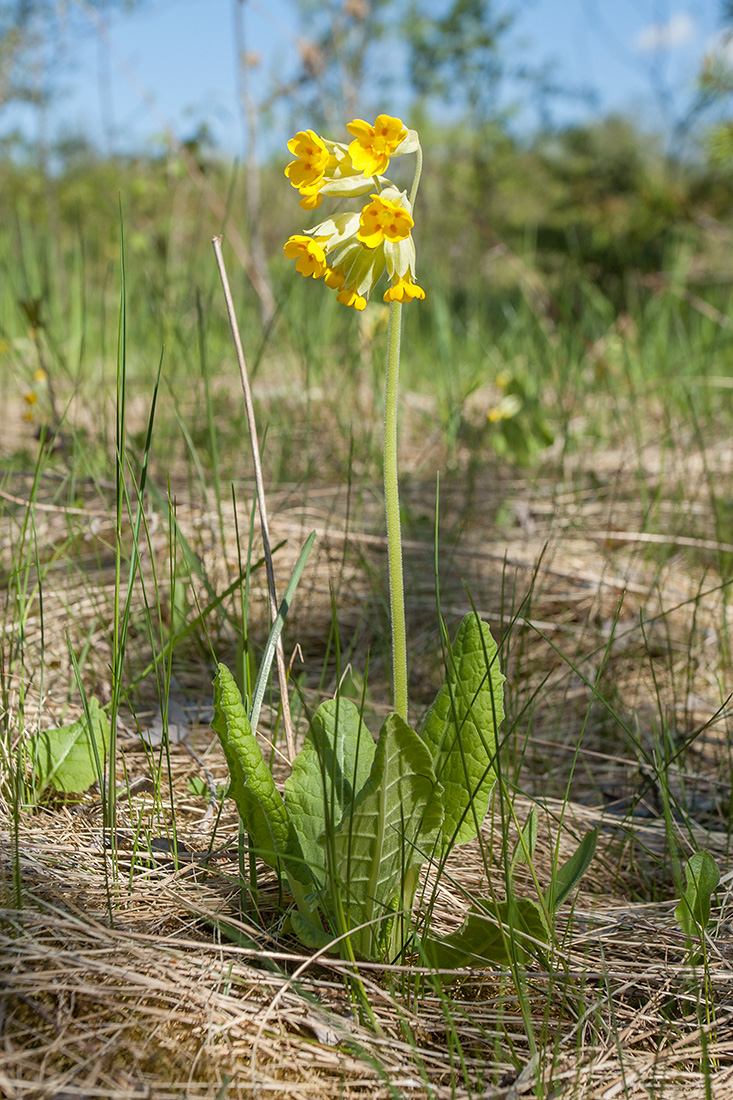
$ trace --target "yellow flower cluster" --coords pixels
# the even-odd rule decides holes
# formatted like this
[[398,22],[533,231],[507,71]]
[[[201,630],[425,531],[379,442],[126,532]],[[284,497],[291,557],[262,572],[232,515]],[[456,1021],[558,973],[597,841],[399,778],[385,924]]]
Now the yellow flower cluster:
[[337,292],[337,300],[343,304],[362,311],[380,276],[386,271],[390,284],[384,296],[386,302],[404,302],[425,298],[425,292],[415,281],[415,248],[411,233],[414,224],[411,205],[406,192],[401,191],[384,176],[391,157],[417,151],[419,144],[416,132],[408,130],[400,119],[381,114],[372,125],[360,119],[354,120],[345,127],[355,138],[348,146],[321,137],[311,130],[299,131],[287,144],[295,159],[285,168],[285,174],[301,196],[300,205],[305,209],[315,209],[321,204],[323,196],[346,197],[369,195],[369,201],[361,210],[336,215],[299,234],[291,236],[284,246],[285,256],[296,261],[296,270],[305,277],[323,278],[326,285]]

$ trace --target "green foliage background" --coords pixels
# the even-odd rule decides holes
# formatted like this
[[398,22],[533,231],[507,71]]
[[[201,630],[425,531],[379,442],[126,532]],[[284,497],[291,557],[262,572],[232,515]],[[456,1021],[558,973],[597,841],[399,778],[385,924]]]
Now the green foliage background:
[[[345,120],[390,106],[371,102],[384,36],[400,34],[415,102],[408,122],[419,129],[426,157],[417,213],[418,278],[429,294],[425,303],[406,310],[403,382],[437,397],[440,426],[447,454],[491,448],[508,460],[529,464],[566,431],[574,411],[607,394],[630,396],[650,387],[681,410],[693,394],[699,416],[729,417],[729,393],[714,380],[731,373],[730,257],[733,231],[733,184],[726,150],[731,74],[723,67],[704,69],[691,116],[697,120],[693,142],[664,142],[621,116],[558,129],[549,122],[532,136],[519,136],[499,94],[509,75],[534,96],[542,93],[544,75],[527,71],[511,40],[515,9],[485,0],[453,0],[431,8],[390,2],[315,4],[302,0],[297,5],[313,54],[293,84],[273,87],[259,124],[266,127],[275,100],[291,114],[293,129],[309,125],[343,137]],[[121,223],[128,266],[129,384],[148,387],[164,345],[164,379],[175,415],[167,439],[206,470],[220,462],[223,478],[238,468],[242,418],[222,391],[204,392],[204,364],[228,364],[232,355],[209,241],[216,234],[237,232],[269,274],[278,312],[266,321],[252,285],[241,267],[231,272],[252,369],[307,393],[338,378],[344,394],[336,438],[313,461],[299,408],[267,409],[271,429],[288,424],[271,459],[270,478],[342,477],[351,439],[362,430],[351,399],[367,373],[378,389],[383,328],[374,305],[369,328],[294,270],[281,251],[286,237],[312,223],[283,175],[287,150],[260,164],[234,162],[217,153],[204,126],[186,142],[162,141],[154,152],[104,157],[83,139],[66,136],[45,149],[29,147],[15,134],[4,139],[0,159],[0,397],[21,402],[39,365],[48,369],[61,404],[81,399],[98,427],[108,423],[100,397],[112,376],[117,335]],[[21,28],[14,5],[0,5],[1,39],[19,61],[27,60],[44,6],[37,0]],[[371,473],[379,466],[379,447],[365,430],[354,457]],[[607,417],[586,419],[586,431],[603,437],[611,428]],[[247,177],[256,170],[263,202],[253,211]],[[468,408],[486,385],[495,386],[477,417]],[[218,454],[213,455],[212,413],[217,424]],[[33,420],[44,421],[40,394]],[[189,434],[185,447],[179,440],[182,420]]]

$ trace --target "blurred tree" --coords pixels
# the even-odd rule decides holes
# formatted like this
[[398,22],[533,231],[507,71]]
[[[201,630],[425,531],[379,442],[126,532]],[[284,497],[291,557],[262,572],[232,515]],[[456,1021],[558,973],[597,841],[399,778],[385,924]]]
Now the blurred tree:
[[503,51],[503,42],[515,19],[515,13],[506,7],[502,10],[491,0],[454,0],[440,17],[429,9],[436,6],[412,1],[409,12],[402,25],[409,51],[411,81],[418,95],[466,107],[471,121],[482,122],[499,114],[499,91],[506,65],[506,55]]
[[[63,39],[61,32],[75,17],[74,6],[54,0],[0,0],[0,110],[12,101],[42,105],[53,90],[52,73],[58,71],[60,59],[57,46]],[[117,8],[130,11],[144,0],[84,0],[77,6],[82,10],[87,7],[99,10]]]
[[733,121],[730,117],[730,106],[733,95],[733,0],[721,0],[721,35],[716,47],[705,55],[699,81],[700,99],[704,105],[718,111],[720,117],[708,135],[708,147],[714,163],[730,165],[733,160]]
[[626,272],[656,272],[663,264],[664,254],[675,226],[689,215],[690,173],[681,164],[676,172],[669,171],[669,158],[664,156],[661,138],[641,133],[627,118],[612,116],[588,125],[570,127],[555,135],[541,135],[534,144],[548,185],[536,226],[536,244],[545,257],[544,266],[551,268],[569,256],[613,298],[620,298]]
[[259,154],[260,105],[253,96],[253,83],[251,73],[260,63],[259,55],[248,48],[245,8],[246,0],[232,0],[233,6],[234,43],[236,53],[239,102],[245,139],[246,191],[247,224],[249,232],[249,247],[251,262],[248,269],[260,299],[263,325],[269,324],[275,316],[275,299],[269,275],[262,230],[261,211],[261,180]]
[[389,60],[393,59],[394,34],[391,47],[384,48],[391,28],[396,29],[396,20],[392,9],[400,5],[392,0],[294,0],[300,11],[303,33],[298,42],[300,69],[294,81],[280,89],[280,95],[289,98],[296,130],[302,128],[304,116],[310,120],[308,124],[327,133],[341,132],[345,118],[367,117],[369,109],[385,110],[389,79]]

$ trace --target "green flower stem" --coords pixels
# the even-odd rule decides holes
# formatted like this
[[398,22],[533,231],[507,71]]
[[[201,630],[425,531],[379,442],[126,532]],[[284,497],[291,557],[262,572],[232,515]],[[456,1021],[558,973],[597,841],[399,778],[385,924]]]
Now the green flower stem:
[[[406,631],[398,472],[397,427],[402,303],[390,302],[385,403],[384,483],[388,552],[388,563],[392,641],[393,685],[393,700],[395,711],[408,722],[408,692]],[[410,193],[410,205],[414,205],[422,169],[422,150],[418,143],[415,173]],[[380,181],[375,180],[378,190]]]
[[398,473],[397,440],[397,425],[402,303],[392,302],[390,306],[385,404],[384,477],[392,638],[393,681],[393,699],[395,711],[407,722],[408,711],[407,650],[405,620],[404,591]]

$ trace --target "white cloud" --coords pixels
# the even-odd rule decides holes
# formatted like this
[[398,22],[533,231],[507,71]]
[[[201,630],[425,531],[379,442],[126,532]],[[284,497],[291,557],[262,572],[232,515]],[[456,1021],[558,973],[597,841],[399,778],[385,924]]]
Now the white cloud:
[[695,22],[689,14],[685,13],[674,14],[666,23],[650,24],[639,31],[635,37],[633,45],[635,50],[639,52],[648,53],[671,50],[684,45],[695,37],[696,29]]

